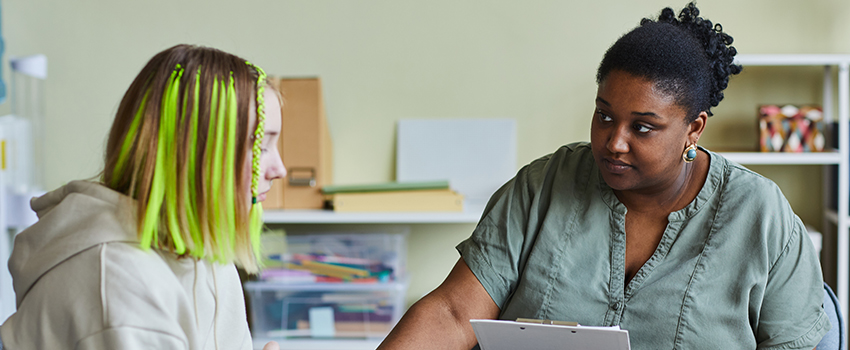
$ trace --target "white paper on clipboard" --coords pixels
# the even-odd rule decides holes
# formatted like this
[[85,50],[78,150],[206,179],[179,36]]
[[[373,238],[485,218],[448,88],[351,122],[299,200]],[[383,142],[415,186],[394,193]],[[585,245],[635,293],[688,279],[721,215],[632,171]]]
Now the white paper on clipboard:
[[513,350],[517,349],[538,350],[560,349],[567,350],[630,350],[628,331],[615,327],[565,326],[561,325],[539,324],[501,320],[474,320],[470,320],[481,350]]

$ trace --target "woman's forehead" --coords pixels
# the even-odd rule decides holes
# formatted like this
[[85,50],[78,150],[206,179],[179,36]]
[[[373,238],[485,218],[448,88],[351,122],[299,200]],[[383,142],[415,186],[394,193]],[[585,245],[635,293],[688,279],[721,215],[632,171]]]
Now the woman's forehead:
[[685,111],[677,102],[675,96],[659,88],[656,83],[644,78],[620,71],[613,71],[604,81],[600,82],[597,94],[596,102],[601,105],[628,113],[648,115],[653,114],[660,116],[684,116]]
[[661,89],[658,84],[648,79],[624,72],[618,71],[610,74],[604,81],[600,82],[597,92],[597,96],[607,100],[617,100],[621,101],[629,99],[633,99],[637,101],[652,101],[675,102],[675,96]]

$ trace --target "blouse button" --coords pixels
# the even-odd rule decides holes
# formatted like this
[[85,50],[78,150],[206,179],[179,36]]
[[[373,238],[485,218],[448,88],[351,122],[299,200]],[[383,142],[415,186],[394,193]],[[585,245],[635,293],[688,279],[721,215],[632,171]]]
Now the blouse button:
[[620,311],[618,310],[622,309],[622,301],[617,301],[611,304],[611,308],[616,311]]

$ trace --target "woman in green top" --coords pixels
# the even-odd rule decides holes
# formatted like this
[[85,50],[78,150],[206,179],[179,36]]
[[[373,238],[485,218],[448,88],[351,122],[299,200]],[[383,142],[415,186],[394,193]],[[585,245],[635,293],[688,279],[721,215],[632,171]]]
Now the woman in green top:
[[632,349],[812,349],[831,326],[822,308],[822,277],[817,257],[804,227],[774,183],[697,145],[713,107],[719,105],[730,75],[740,73],[741,67],[733,63],[732,38],[700,15],[692,2],[677,16],[671,8],[664,9],[657,20],[644,19],[639,26],[619,39],[606,53],[597,72],[598,88],[591,130],[591,142],[567,145],[525,166],[493,196],[472,236],[457,247],[462,257],[443,284],[412,307],[382,345],[381,349],[414,348],[469,349],[477,343],[468,319],[502,319],[531,318],[575,321],[584,325],[607,326],[618,325],[629,331]]

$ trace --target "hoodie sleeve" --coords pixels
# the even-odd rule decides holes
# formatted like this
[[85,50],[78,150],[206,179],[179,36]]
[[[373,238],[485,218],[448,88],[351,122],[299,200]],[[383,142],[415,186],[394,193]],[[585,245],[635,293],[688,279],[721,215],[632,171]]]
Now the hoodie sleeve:
[[76,344],[75,349],[80,350],[98,350],[113,349],[132,350],[155,349],[189,349],[187,339],[172,334],[135,327],[113,327],[88,336],[82,339]]

